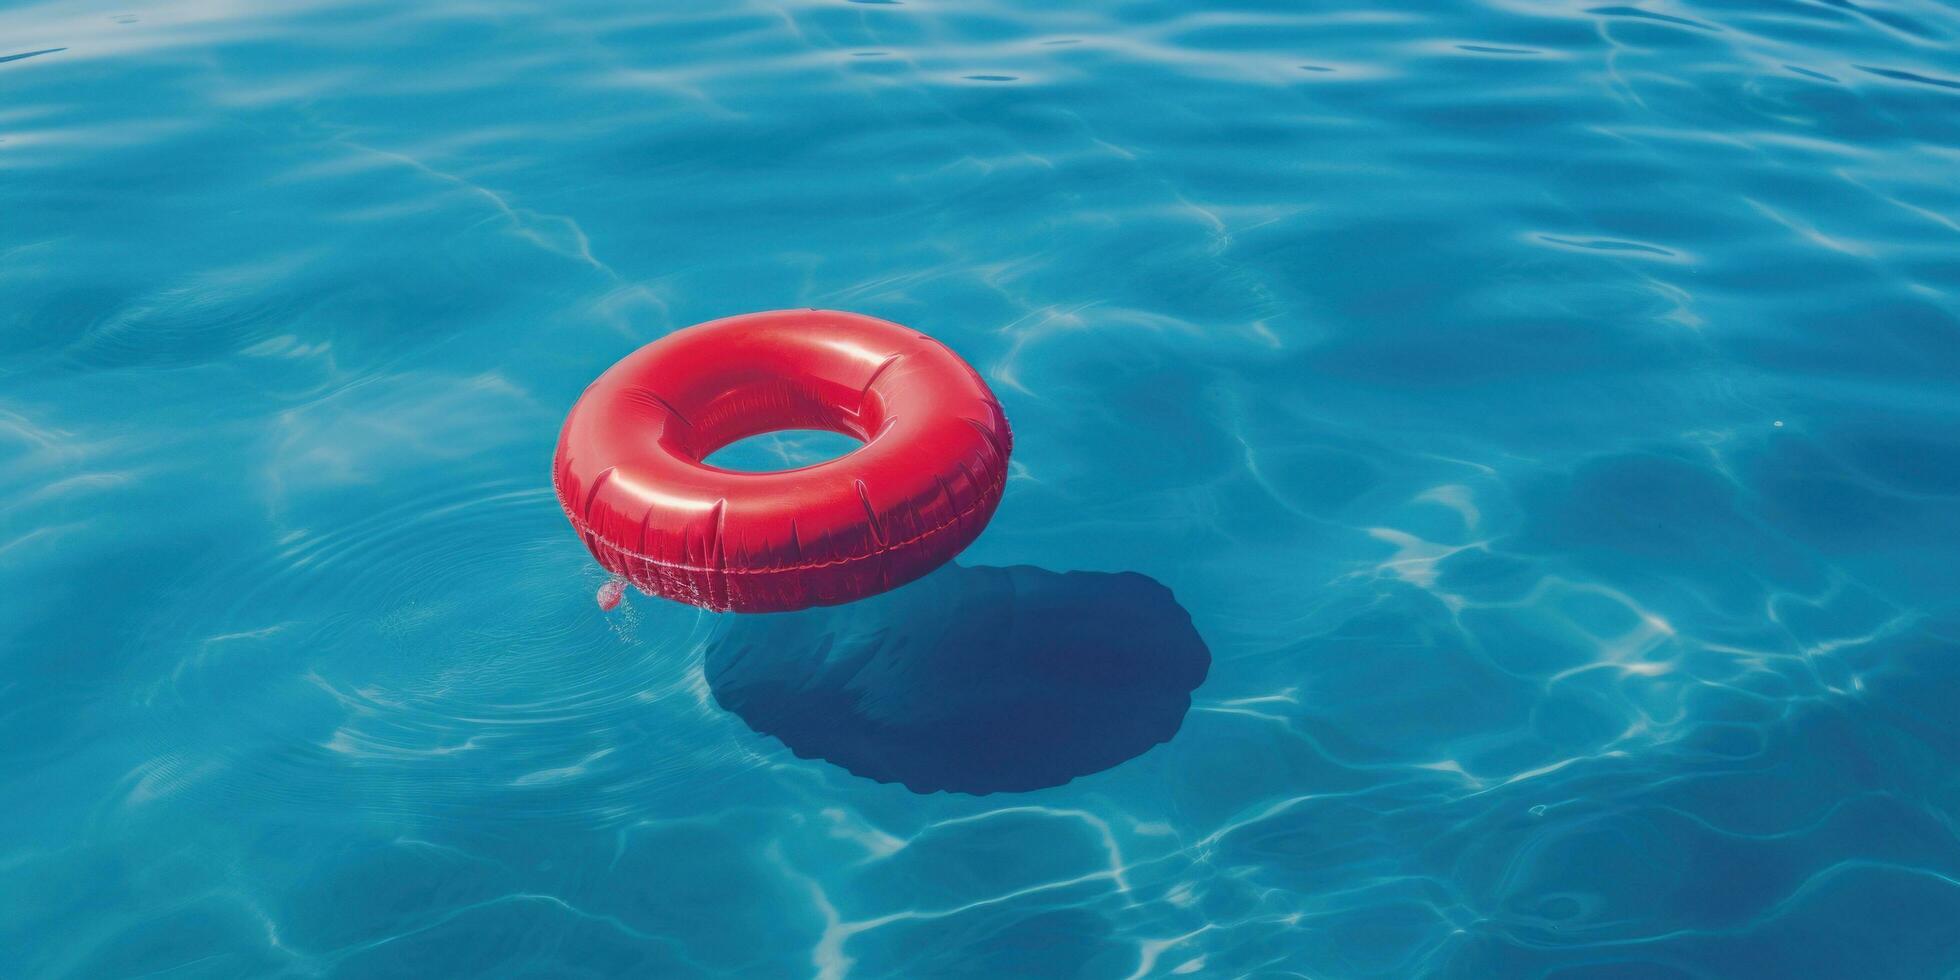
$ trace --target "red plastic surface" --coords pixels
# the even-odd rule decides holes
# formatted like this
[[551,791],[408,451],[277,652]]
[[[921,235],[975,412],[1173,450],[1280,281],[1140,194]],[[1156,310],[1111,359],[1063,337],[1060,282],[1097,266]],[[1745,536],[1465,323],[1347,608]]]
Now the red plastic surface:
[[[1004,489],[1012,436],[998,401],[973,369],[946,347],[917,331],[883,320],[838,311],[790,310],[743,315],[688,327],[649,344],[614,365],[585,391],[564,422],[553,466],[558,500],[596,560],[645,592],[714,609],[762,613],[846,602],[895,587],[935,569],[970,544],[992,516]],[[784,429],[824,429],[855,437],[865,444],[843,457],[795,470],[766,473],[731,472],[701,462],[716,450],[743,437]]]

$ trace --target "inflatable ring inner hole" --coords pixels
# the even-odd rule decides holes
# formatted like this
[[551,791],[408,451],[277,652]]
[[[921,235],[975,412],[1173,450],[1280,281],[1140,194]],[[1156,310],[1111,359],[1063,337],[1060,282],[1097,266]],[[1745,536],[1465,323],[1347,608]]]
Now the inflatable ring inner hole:
[[807,465],[818,465],[846,456],[872,441],[892,422],[878,393],[867,389],[853,392],[819,391],[810,379],[765,377],[734,380],[701,408],[686,415],[690,425],[669,429],[662,439],[669,451],[703,468],[740,475],[759,471],[726,468],[707,462],[707,458],[742,441],[764,434],[819,430],[843,436],[857,443],[846,451]]
[[791,428],[772,430],[737,440],[714,450],[701,461],[702,466],[722,472],[737,474],[754,474],[790,472],[844,458],[865,445],[856,436],[831,430]]

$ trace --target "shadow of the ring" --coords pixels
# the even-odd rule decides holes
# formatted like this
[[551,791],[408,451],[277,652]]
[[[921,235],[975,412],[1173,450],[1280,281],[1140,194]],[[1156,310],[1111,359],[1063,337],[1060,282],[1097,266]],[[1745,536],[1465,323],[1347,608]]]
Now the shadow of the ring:
[[1174,736],[1211,659],[1188,614],[1161,583],[1136,573],[1052,572],[1038,567],[948,566],[906,587],[849,605],[778,614],[726,616],[707,646],[704,671],[715,700],[758,732],[778,738],[799,757],[824,759],[858,775],[925,793],[944,790],[973,794],[1034,790],[1115,766]]

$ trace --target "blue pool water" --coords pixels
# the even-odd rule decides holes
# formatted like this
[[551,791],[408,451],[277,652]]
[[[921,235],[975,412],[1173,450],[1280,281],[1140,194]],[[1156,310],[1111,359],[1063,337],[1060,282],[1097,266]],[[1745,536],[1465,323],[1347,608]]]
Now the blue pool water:
[[[1948,0],[1440,0],[1395,4],[953,1],[664,4],[499,1],[110,4],[41,0],[0,11],[0,976],[256,976],[1953,978],[1960,975],[1960,11]],[[1018,438],[1004,507],[956,569],[872,603],[793,620],[736,620],[636,595],[607,615],[593,601],[604,578],[561,518],[547,481],[556,427],[584,385],[618,357],[676,327],[740,311],[797,306],[848,308],[928,330],[970,359],[1002,397]],[[795,436],[748,447],[751,467],[831,449]],[[1031,739],[1040,765],[1001,756],[993,737]]]

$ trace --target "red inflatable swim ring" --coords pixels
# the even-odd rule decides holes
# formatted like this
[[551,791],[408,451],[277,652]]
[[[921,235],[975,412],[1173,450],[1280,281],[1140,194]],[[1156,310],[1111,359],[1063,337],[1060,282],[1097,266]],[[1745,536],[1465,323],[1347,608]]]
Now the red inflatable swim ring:
[[[846,602],[896,587],[931,571],[965,548],[984,529],[1003,493],[1012,436],[998,401],[973,369],[946,347],[917,331],[883,320],[837,311],[792,310],[749,314],[704,323],[672,333],[625,357],[589,386],[566,418],[554,457],[554,486],[563,510],[599,563],[645,592],[717,610],[763,612]],[[712,452],[743,437],[784,429],[824,429],[854,437],[864,444],[845,456],[791,471],[761,473],[727,471],[702,462]]]

